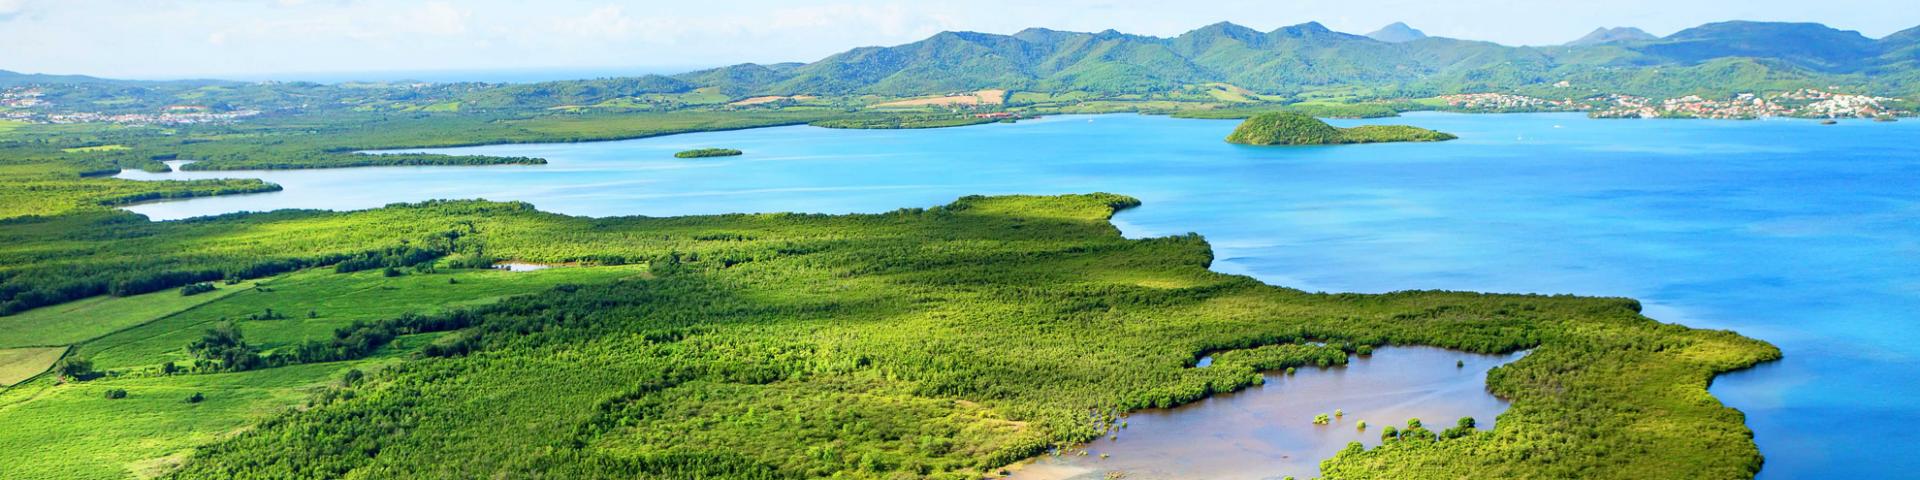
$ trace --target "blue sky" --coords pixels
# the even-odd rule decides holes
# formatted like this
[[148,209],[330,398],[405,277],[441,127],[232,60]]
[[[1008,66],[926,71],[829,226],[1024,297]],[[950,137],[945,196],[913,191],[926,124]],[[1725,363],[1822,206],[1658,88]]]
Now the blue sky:
[[568,0],[529,2],[495,0],[0,0],[0,70],[143,78],[244,77],[275,73],[526,69],[547,68],[592,69],[638,68],[671,70],[747,62],[810,61],[854,46],[903,44],[946,29],[1009,33],[1031,26],[1088,31],[1111,29],[1165,37],[1224,19],[1263,30],[1315,20],[1337,30],[1364,33],[1398,20],[1436,35],[1517,44],[1557,44],[1601,26],[1638,26],[1660,36],[1701,23],[1731,19],[1815,21],[1877,37],[1920,24],[1920,12],[1910,0],[1657,0],[1569,1],[1525,0],[1187,0],[1169,1],[1069,0],[870,1],[858,0],[680,0],[670,1]]

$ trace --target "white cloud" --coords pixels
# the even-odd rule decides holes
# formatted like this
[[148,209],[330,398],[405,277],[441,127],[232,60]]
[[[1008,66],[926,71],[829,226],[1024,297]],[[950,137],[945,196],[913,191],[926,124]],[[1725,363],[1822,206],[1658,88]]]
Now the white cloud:
[[634,32],[638,21],[626,15],[623,6],[608,4],[595,9],[582,16],[561,18],[553,22],[559,33],[609,39],[622,39],[630,37]]
[[8,20],[21,14],[26,10],[27,0],[0,0],[0,20]]
[[413,11],[410,16],[412,21],[407,25],[411,31],[439,35],[457,35],[468,31],[467,21],[472,15],[471,11],[461,9],[446,1],[432,1]]

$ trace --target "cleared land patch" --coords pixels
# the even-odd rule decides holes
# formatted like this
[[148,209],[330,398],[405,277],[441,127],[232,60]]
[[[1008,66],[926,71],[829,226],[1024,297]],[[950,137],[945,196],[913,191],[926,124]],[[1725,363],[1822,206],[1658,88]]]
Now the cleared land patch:
[[215,291],[185,297],[175,288],[144,294],[124,297],[100,296],[33,310],[10,316],[0,317],[0,348],[35,346],[64,346],[82,342],[145,323],[252,288],[258,282],[244,282],[234,285],[219,285]]
[[279,277],[272,282],[270,291],[254,291],[232,296],[219,302],[113,334],[79,346],[75,354],[88,357],[100,369],[152,368],[161,362],[190,362],[184,347],[222,319],[233,321],[244,331],[249,342],[270,349],[331,336],[335,330],[358,321],[372,321],[408,313],[436,313],[446,308],[487,304],[515,294],[540,291],[562,283],[599,283],[635,276],[645,271],[645,266],[618,266],[514,272],[490,269],[443,270],[439,273],[385,277],[378,271],[339,274],[326,269],[313,269]]
[[1001,105],[1005,103],[1007,96],[1007,91],[998,89],[976,91],[970,94],[906,100],[882,103],[873,105],[870,108],[891,108],[941,106],[979,105]]
[[747,106],[773,103],[787,100],[798,101],[806,101],[818,98],[810,95],[778,96],[774,95],[772,96],[762,96],[752,97],[727,104],[733,106]]
[[62,354],[66,351],[66,347],[40,347],[38,348],[21,348],[0,350],[0,387],[9,387],[33,377],[45,371],[58,361]]
[[70,153],[86,153],[129,150],[131,148],[124,145],[113,144],[111,145],[102,145],[82,147],[66,148],[62,149],[63,152]]

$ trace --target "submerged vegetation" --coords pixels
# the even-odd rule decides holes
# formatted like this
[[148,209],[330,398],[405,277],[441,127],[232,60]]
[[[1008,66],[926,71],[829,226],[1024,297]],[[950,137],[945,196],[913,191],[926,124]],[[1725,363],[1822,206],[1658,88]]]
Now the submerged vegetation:
[[1263,146],[1280,145],[1321,145],[1396,142],[1427,142],[1452,140],[1458,138],[1450,134],[1409,126],[1380,126],[1372,125],[1347,128],[1337,128],[1311,116],[1288,112],[1273,112],[1259,114],[1247,119],[1226,138],[1229,143]]

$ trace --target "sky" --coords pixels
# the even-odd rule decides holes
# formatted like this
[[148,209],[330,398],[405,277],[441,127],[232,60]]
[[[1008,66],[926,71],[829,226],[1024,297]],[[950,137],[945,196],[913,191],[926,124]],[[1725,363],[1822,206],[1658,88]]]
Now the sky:
[[36,73],[82,74],[122,78],[298,78],[326,73],[534,70],[672,72],[749,62],[812,61],[853,47],[908,43],[947,29],[1009,34],[1028,27],[1170,36],[1224,20],[1265,31],[1313,20],[1340,31],[1364,34],[1394,21],[1404,21],[1432,35],[1523,45],[1559,44],[1601,27],[1636,26],[1660,36],[1707,22],[1739,19],[1818,22],[1878,37],[1920,24],[1920,10],[1909,0],[1622,0],[1600,1],[1513,0],[931,0],[909,1],[837,0],[550,0],[538,2],[495,0],[0,0],[0,69]]

